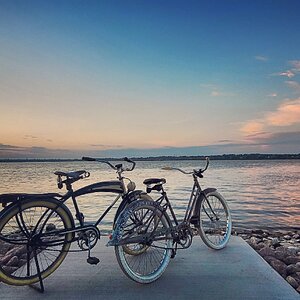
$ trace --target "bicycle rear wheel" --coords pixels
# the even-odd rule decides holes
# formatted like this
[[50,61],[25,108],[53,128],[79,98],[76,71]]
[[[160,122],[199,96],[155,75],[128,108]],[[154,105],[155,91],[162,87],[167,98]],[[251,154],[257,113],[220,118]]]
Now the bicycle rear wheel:
[[72,228],[73,222],[67,209],[64,205],[58,207],[59,201],[51,198],[51,199],[34,200],[28,199],[11,207],[2,213],[0,219],[0,240],[1,248],[7,251],[0,260],[0,281],[13,285],[27,285],[35,283],[39,281],[39,271],[42,279],[46,278],[57,269],[67,255],[72,237],[72,233],[64,234],[60,231]]
[[224,248],[230,239],[231,233],[232,224],[230,211],[228,206],[225,200],[222,195],[215,191],[214,191],[207,194],[202,200],[200,207],[200,225],[199,232],[202,239],[205,244],[209,247],[213,249],[218,250]]
[[[164,272],[170,260],[172,244],[172,239],[168,233],[169,223],[167,217],[158,207],[155,202],[144,200],[138,200],[133,203],[123,212],[122,217],[124,217],[120,231],[121,241],[132,241],[124,245],[115,246],[115,251],[118,262],[123,272],[131,279],[139,283],[150,283],[158,279]],[[127,250],[132,248],[133,255]]]

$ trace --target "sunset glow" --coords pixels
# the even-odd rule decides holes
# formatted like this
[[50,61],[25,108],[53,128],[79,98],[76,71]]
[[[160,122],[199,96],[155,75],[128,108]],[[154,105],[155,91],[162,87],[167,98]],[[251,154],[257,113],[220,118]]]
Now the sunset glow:
[[260,152],[283,153],[300,153],[300,147],[300,19],[298,15],[300,4],[296,1],[214,1],[116,1],[112,2],[90,1],[0,1],[0,158],[49,157],[79,157],[83,155],[108,156],[137,155],[141,156],[172,155],[185,155]]

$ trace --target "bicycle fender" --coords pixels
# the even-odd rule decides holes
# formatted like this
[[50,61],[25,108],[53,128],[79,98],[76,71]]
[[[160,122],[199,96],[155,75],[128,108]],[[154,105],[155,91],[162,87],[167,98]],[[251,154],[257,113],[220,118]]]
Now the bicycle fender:
[[22,205],[24,203],[33,200],[40,199],[44,201],[49,201],[53,202],[58,206],[56,207],[61,207],[65,210],[69,217],[71,221],[73,227],[75,226],[74,219],[71,212],[67,206],[62,202],[55,198],[47,196],[46,194],[41,194],[39,198],[38,194],[34,194],[34,196],[30,197],[30,195],[19,200],[20,201],[10,203],[10,204],[3,209],[0,214],[0,219],[5,214],[12,208],[16,206]]
[[51,198],[56,197],[60,198],[62,197],[60,194],[56,193],[35,194],[20,193],[10,193],[6,194],[1,194],[0,197],[0,203],[2,204],[3,208],[3,209],[1,212],[5,211],[20,201],[22,201],[26,199],[31,199],[40,198],[38,199],[47,198]]
[[115,215],[113,224],[115,224],[120,213],[124,210],[126,206],[134,201],[139,199],[146,200],[152,200],[152,199],[148,194],[141,190],[137,190],[130,192],[123,197],[123,199],[118,208]]
[[129,217],[136,208],[142,203],[142,205],[149,203],[152,205],[156,206],[157,208],[163,212],[159,204],[151,199],[149,196],[150,200],[145,199],[145,200],[134,201],[127,206],[126,209],[121,212],[115,224],[115,229],[114,229],[110,240],[107,244],[106,246],[118,246],[122,238],[122,231],[125,224]]
[[199,196],[196,200],[195,206],[194,209],[192,218],[196,218],[198,221],[200,217],[200,207],[201,203],[205,196],[212,192],[214,192],[218,189],[214,188],[206,188],[201,192]]

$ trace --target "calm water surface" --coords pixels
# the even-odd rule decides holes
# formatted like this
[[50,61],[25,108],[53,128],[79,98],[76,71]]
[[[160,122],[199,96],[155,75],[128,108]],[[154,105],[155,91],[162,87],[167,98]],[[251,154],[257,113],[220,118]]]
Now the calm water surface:
[[[232,213],[234,227],[242,228],[264,228],[275,229],[300,228],[300,160],[260,160],[258,161],[211,161],[209,169],[205,172],[204,177],[200,182],[203,188],[208,187],[217,187],[229,203]],[[99,181],[116,179],[116,175],[112,169],[99,163],[91,162],[27,162],[25,163],[0,163],[0,176],[1,180],[0,193],[25,192],[23,193],[65,192],[62,190],[58,190],[56,184],[56,176],[52,173],[58,170],[65,171],[80,170],[85,169],[91,173],[90,178],[74,183],[75,190],[82,186]],[[162,162],[138,162],[135,171],[124,174],[134,180],[138,189],[144,189],[143,180],[149,177],[164,177],[168,181],[165,185],[168,194],[178,216],[183,216],[193,182],[192,177],[173,171],[165,171],[160,168],[166,166],[180,167],[186,170],[190,170],[204,165],[204,161],[166,161]],[[86,195],[78,198],[79,205],[85,216],[87,221],[95,221],[116,196],[102,193]],[[99,229],[110,230],[115,210],[114,208],[104,219]],[[72,203],[68,200],[67,205],[71,207]],[[153,193],[153,197],[158,196]]]

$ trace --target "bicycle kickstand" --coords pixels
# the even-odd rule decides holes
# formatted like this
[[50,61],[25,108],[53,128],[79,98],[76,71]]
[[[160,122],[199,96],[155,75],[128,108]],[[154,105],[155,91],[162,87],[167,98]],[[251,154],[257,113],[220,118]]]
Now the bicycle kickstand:
[[40,288],[36,287],[36,286],[31,284],[31,285],[28,286],[30,287],[40,292],[40,293],[44,293],[45,289],[44,288],[43,279],[41,275],[39,263],[38,261],[36,249],[34,249],[33,252],[35,262],[38,275],[39,278]]

